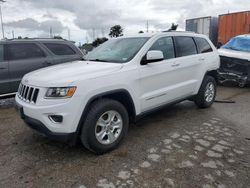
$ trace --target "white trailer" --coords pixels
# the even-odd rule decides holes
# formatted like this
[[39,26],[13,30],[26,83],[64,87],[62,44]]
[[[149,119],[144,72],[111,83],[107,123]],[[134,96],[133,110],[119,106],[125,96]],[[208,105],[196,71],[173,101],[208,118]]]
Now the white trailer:
[[218,31],[218,19],[217,17],[213,17],[209,16],[210,17],[204,17],[189,19],[186,20],[186,31],[191,31],[196,33],[203,34],[209,37],[212,42],[216,45],[217,45]]

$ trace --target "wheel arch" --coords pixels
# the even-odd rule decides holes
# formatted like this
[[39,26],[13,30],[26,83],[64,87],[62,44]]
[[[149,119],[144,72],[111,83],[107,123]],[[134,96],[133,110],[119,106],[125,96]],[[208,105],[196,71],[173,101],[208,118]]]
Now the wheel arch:
[[84,109],[81,115],[80,121],[79,121],[76,132],[76,136],[74,142],[76,142],[81,131],[82,125],[83,125],[88,112],[90,109],[92,104],[96,101],[100,100],[104,98],[112,99],[117,101],[124,105],[128,113],[130,122],[134,122],[136,118],[136,111],[134,102],[129,92],[125,89],[116,89],[118,90],[107,91],[109,92],[100,93],[90,98],[86,104]]
[[206,72],[204,71],[201,76],[202,80],[200,80],[199,84],[197,85],[194,95],[189,99],[193,100],[193,98],[199,91],[206,76],[210,76],[214,78],[217,84],[218,84],[218,71],[217,69],[213,69],[211,70],[207,70]]
[[217,84],[218,82],[218,70],[211,70],[207,71],[205,75],[203,79],[205,78],[205,76],[209,76],[213,77],[216,81]]

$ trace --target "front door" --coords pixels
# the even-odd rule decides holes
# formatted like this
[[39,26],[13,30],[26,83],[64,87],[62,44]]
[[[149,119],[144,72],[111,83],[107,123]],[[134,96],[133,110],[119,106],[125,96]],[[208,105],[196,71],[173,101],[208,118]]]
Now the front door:
[[140,92],[141,111],[143,112],[162,105],[168,103],[172,101],[176,98],[175,86],[176,82],[176,77],[179,76],[176,70],[176,63],[174,46],[172,37],[162,37],[155,42],[149,50],[157,50],[162,51],[164,56],[164,60],[159,62],[151,63],[145,65],[141,65],[140,69],[140,84],[141,90],[140,88],[141,94]]

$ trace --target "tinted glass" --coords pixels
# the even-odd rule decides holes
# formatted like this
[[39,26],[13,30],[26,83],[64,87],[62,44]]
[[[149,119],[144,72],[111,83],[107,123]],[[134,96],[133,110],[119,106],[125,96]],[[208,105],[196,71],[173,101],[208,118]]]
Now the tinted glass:
[[4,61],[4,45],[0,45],[0,62]]
[[177,57],[187,56],[190,55],[197,54],[197,51],[196,46],[193,39],[191,38],[193,37],[177,36],[179,37],[175,37],[176,49]]
[[135,56],[142,47],[147,41],[150,38],[144,37],[140,37],[136,38],[123,38],[113,39],[106,42],[101,45],[90,53],[88,55],[85,60],[96,61],[106,62],[119,63],[124,63],[129,61],[135,57]]
[[172,37],[163,37],[165,38],[161,38],[157,40],[149,50],[158,50],[163,52],[164,58],[164,59],[168,59],[175,58],[175,54],[173,42]]
[[194,38],[197,45],[198,51],[198,53],[205,53],[213,51],[210,45],[207,41],[206,39],[200,38]]
[[72,49],[72,48],[65,44],[48,43],[47,43],[44,43],[45,46],[56,55],[73,55],[77,53]]
[[45,57],[45,55],[41,48],[35,44],[29,43],[25,44],[9,44],[8,47],[9,59],[12,60],[30,59],[33,58],[40,58]]

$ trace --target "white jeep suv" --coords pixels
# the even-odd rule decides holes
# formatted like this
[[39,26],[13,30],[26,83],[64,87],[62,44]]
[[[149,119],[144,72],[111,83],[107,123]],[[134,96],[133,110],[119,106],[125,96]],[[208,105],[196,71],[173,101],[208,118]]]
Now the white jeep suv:
[[193,100],[198,107],[203,108],[211,106],[216,96],[216,79],[219,66],[219,56],[215,47],[206,36],[192,33],[180,32],[167,32],[155,34],[142,34],[135,36],[112,39],[97,48],[87,56],[85,60],[53,66],[35,71],[24,76],[20,85],[16,98],[17,107],[23,120],[31,127],[50,137],[75,143],[79,137],[83,145],[88,149],[98,154],[104,153],[116,148],[126,134],[130,123],[135,121],[147,113],[167,105],[183,101],[187,99]]

